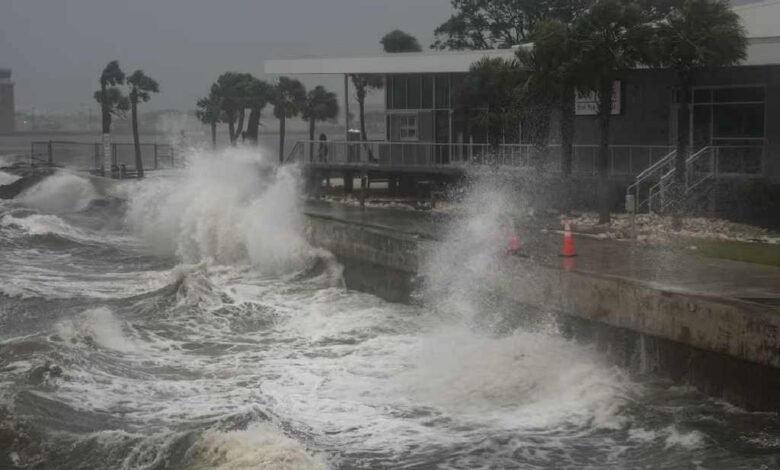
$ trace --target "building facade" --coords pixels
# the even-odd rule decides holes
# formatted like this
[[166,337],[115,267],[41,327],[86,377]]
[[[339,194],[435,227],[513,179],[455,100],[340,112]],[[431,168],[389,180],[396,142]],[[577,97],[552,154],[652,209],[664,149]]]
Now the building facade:
[[14,90],[14,83],[11,78],[11,69],[0,69],[0,134],[9,134],[15,132],[15,113]]
[[[515,50],[492,50],[435,53],[386,54],[374,57],[316,59],[270,60],[265,63],[265,73],[285,75],[308,74],[344,74],[345,96],[350,94],[348,76],[352,74],[375,74],[383,76],[385,85],[386,132],[384,144],[371,143],[370,163],[401,163],[405,166],[449,165],[478,159],[488,142],[484,116],[486,107],[467,106],[462,102],[460,91],[471,64],[485,57],[514,58]],[[780,2],[767,1],[735,7],[742,19],[749,41],[746,60],[737,66],[699,71],[693,79],[689,141],[693,152],[713,148],[719,172],[724,176],[761,179],[780,185]],[[673,73],[667,70],[637,69],[617,78],[610,137],[611,155],[610,170],[613,175],[632,178],[672,151],[677,139],[677,90]],[[576,100],[574,172],[594,173],[599,130],[593,96],[578,96]],[[531,122],[507,122],[502,128],[502,151],[514,161],[529,152]],[[554,170],[559,159],[555,149],[560,142],[554,110],[549,139],[548,164]]]

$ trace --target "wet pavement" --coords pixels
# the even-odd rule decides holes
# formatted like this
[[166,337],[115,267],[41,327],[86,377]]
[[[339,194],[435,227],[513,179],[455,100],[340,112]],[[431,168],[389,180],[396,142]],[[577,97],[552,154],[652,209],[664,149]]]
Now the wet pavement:
[[[636,245],[630,241],[608,240],[597,239],[590,236],[575,236],[575,245],[577,257],[563,260],[559,254],[562,233],[547,231],[538,226],[518,228],[518,236],[523,254],[544,265],[572,269],[577,271],[616,276],[648,283],[660,289],[690,292],[749,300],[780,307],[780,267],[704,257],[681,247],[666,248]],[[348,206],[315,202],[306,206],[306,214],[343,220],[352,223],[432,239],[441,239],[452,216],[422,211]]]

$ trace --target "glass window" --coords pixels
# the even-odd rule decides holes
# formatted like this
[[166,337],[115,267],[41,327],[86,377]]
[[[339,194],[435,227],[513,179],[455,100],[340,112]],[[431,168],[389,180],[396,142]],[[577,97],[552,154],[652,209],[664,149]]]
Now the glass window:
[[714,127],[713,138],[740,138],[744,137],[755,138],[760,138],[764,137],[764,104],[734,104],[732,105],[717,105],[713,106],[714,116]]
[[417,115],[413,115],[403,115],[399,116],[399,122],[400,140],[410,141],[414,141],[418,140],[418,122]]
[[464,83],[466,78],[466,74],[450,74],[450,108],[456,108],[462,105],[462,101],[461,96],[463,93],[464,87]]
[[402,76],[395,76],[393,80],[393,109],[405,109],[407,97],[406,98],[407,90],[406,86],[407,82]]
[[392,94],[393,85],[393,76],[388,75],[386,78],[385,91],[385,103],[387,109],[394,109],[394,104],[392,99],[393,93]]
[[449,108],[450,102],[450,87],[449,76],[446,74],[437,74],[435,78],[435,108]]
[[421,86],[420,79],[420,75],[412,75],[407,78],[407,86],[408,94],[407,107],[410,109],[419,109],[421,106],[421,92],[420,88]]
[[720,103],[737,102],[764,102],[764,87],[736,87],[734,88],[723,88],[714,90],[714,102]]
[[423,75],[421,81],[422,79],[422,90],[421,109],[433,109],[433,75]]
[[[710,103],[712,100],[712,89],[695,89],[693,98],[695,103]],[[679,102],[679,99],[676,99],[676,102]]]

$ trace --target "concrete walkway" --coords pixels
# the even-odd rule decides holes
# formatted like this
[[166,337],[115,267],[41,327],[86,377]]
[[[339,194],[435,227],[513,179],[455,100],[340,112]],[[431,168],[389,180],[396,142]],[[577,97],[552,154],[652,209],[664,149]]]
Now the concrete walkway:
[[[780,307],[780,268],[776,267],[699,256],[688,250],[642,246],[635,246],[628,241],[601,240],[588,237],[575,237],[575,245],[578,256],[572,259],[569,268],[577,271],[623,277],[627,279],[642,281],[660,289],[688,292],[747,300]],[[434,239],[443,239],[449,217],[440,214],[388,209],[364,208],[322,203],[313,203],[306,206],[305,210],[308,214],[342,220],[352,223]],[[562,260],[558,255],[561,234],[544,232],[537,228],[529,228],[518,232],[521,248],[526,255],[543,265],[563,267]]]

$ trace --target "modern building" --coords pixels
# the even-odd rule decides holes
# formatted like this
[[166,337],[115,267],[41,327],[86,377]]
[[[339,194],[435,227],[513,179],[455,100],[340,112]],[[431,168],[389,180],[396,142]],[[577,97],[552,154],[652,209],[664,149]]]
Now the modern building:
[[[265,61],[265,73],[278,75],[335,74],[344,76],[345,96],[349,94],[349,74],[376,74],[384,76],[387,131],[384,142],[330,143],[327,162],[320,164],[317,155],[310,155],[314,146],[299,145],[291,157],[306,160],[310,165],[354,169],[440,172],[455,171],[468,162],[481,161],[488,153],[484,128],[478,125],[484,108],[463,106],[458,90],[472,64],[484,57],[513,58],[515,50],[502,50],[385,54],[372,57],[285,59]],[[720,178],[756,180],[780,186],[780,1],[772,0],[733,7],[742,19],[749,41],[746,60],[737,66],[701,71],[695,75],[689,140],[696,156],[708,162],[710,170]],[[610,147],[610,172],[614,180],[623,182],[623,189],[659,161],[670,160],[676,140],[677,93],[674,74],[669,71],[643,68],[627,73],[619,79],[615,88]],[[594,96],[576,96],[574,174],[595,175],[599,134]],[[533,149],[521,124],[505,128],[501,146],[492,161],[518,166],[528,164]],[[555,171],[559,166],[557,125],[553,122],[547,159],[548,167]]]
[[15,114],[14,91],[14,83],[11,78],[11,69],[0,69],[0,134],[9,134],[15,132]]

